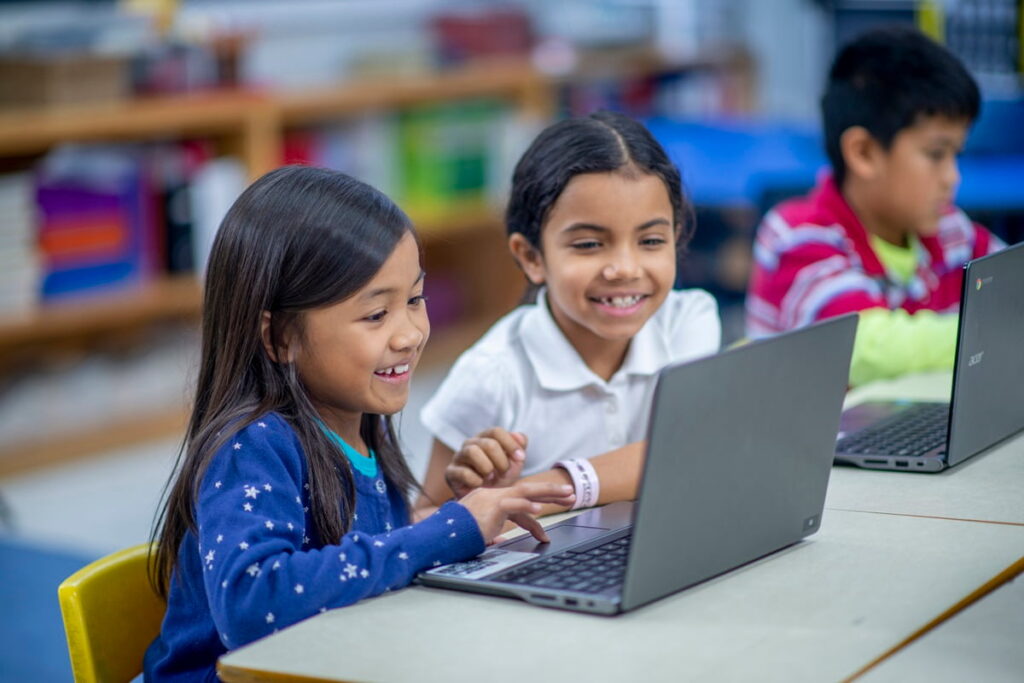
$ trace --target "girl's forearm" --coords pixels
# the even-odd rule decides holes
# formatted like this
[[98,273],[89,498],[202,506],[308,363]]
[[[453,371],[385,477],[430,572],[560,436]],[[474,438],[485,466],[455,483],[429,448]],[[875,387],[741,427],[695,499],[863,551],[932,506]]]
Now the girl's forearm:
[[[633,500],[637,497],[644,458],[645,442],[641,441],[627,445],[589,459],[596,472],[600,485],[598,504],[603,504],[620,501]],[[549,482],[564,484],[573,484],[570,475],[562,468],[554,468],[523,478],[528,481]],[[543,515],[563,512],[568,508],[547,504],[539,514]]]

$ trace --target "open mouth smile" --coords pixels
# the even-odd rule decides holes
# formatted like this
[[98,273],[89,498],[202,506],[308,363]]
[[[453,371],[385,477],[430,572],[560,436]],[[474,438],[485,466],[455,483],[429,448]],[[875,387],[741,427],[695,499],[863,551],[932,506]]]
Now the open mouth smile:
[[398,383],[406,381],[411,374],[411,363],[404,363],[375,371],[374,374],[377,378],[389,383]]
[[597,304],[599,309],[611,315],[622,316],[631,315],[640,309],[649,295],[645,294],[630,294],[628,295],[622,295],[602,297],[589,297],[589,300]]

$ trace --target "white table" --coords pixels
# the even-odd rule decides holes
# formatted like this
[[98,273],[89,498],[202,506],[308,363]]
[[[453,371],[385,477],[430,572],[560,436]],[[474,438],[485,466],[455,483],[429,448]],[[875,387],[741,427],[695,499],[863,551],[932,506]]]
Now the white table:
[[915,680],[925,680],[931,683],[958,683],[971,680],[989,683],[1018,683],[1024,679],[1024,587],[1024,573],[935,628],[870,670],[860,679],[866,683],[905,682]]
[[[944,472],[933,474],[865,470],[860,468],[839,466],[833,468],[826,503],[827,509],[938,517],[1024,525],[1024,434],[1020,434]],[[951,380],[949,372],[905,377],[891,382],[881,382],[850,392],[845,405],[850,406],[869,399],[903,398],[948,400]]]
[[[821,531],[800,545],[622,616],[602,617],[546,609],[511,600],[416,587],[315,617],[220,658],[220,673],[226,681],[279,680],[300,675],[312,680],[460,680],[519,681],[581,678],[588,681],[659,680],[838,680],[855,673],[959,603],[1024,556],[1024,436],[938,475],[833,468]],[[870,398],[948,398],[948,372],[880,383],[851,392],[846,405]],[[899,652],[877,664],[868,674],[903,681],[919,672],[912,660],[902,665]],[[996,670],[1017,660],[993,663]]]
[[220,675],[227,681],[277,680],[298,675],[317,680],[531,681],[546,680],[628,681],[837,680],[853,673],[1008,566],[1024,553],[1024,527],[826,510],[821,531],[808,540],[768,558],[619,617],[592,616],[541,608],[512,600],[417,587],[316,616],[221,658]]

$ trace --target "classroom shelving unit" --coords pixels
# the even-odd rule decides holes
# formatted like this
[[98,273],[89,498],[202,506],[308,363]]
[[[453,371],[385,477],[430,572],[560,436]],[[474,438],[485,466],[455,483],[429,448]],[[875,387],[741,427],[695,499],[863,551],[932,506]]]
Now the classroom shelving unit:
[[[735,79],[740,97],[751,98],[750,59],[733,50],[685,63],[666,64],[647,49],[606,56],[585,56],[573,73],[554,77],[539,73],[527,60],[508,59],[472,64],[445,71],[395,77],[368,78],[310,91],[282,93],[251,91],[216,92],[47,109],[0,112],[0,167],[35,158],[58,144],[69,142],[143,141],[205,137],[221,151],[242,160],[251,179],[259,176],[278,165],[286,131],[374,111],[385,111],[423,104],[486,97],[508,102],[519,115],[541,123],[554,117],[559,89],[575,79],[627,77],[693,69],[719,70]],[[43,306],[32,313],[0,317],[0,373],[9,373],[56,348],[84,348],[114,333],[125,333],[174,320],[197,321],[201,310],[201,288],[196,276],[162,276],[136,290]],[[521,277],[504,251],[501,214],[493,209],[483,208],[446,216],[412,217],[425,243],[426,258],[454,268],[460,278],[471,284],[466,319],[450,326],[429,345],[431,357],[449,359],[519,299]],[[109,423],[68,433],[56,432],[30,442],[0,444],[0,475],[151,438],[181,433],[185,420],[184,409],[112,419]]]

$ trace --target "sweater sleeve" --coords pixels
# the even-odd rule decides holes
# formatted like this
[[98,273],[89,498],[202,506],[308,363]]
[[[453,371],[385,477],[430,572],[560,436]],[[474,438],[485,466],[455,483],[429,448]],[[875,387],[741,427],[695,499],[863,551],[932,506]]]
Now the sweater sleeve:
[[424,521],[376,536],[351,530],[338,544],[318,546],[309,539],[308,493],[301,447],[294,432],[279,417],[269,416],[246,427],[226,443],[214,457],[198,491],[197,518],[204,583],[212,617],[226,647],[235,648],[329,608],[340,607],[409,584],[420,570],[477,555],[485,548],[476,522],[466,508],[452,501]]
[[911,314],[902,309],[892,310],[874,308],[860,312],[850,371],[850,384],[854,386],[906,373],[952,368],[955,353],[958,316],[924,310]]

